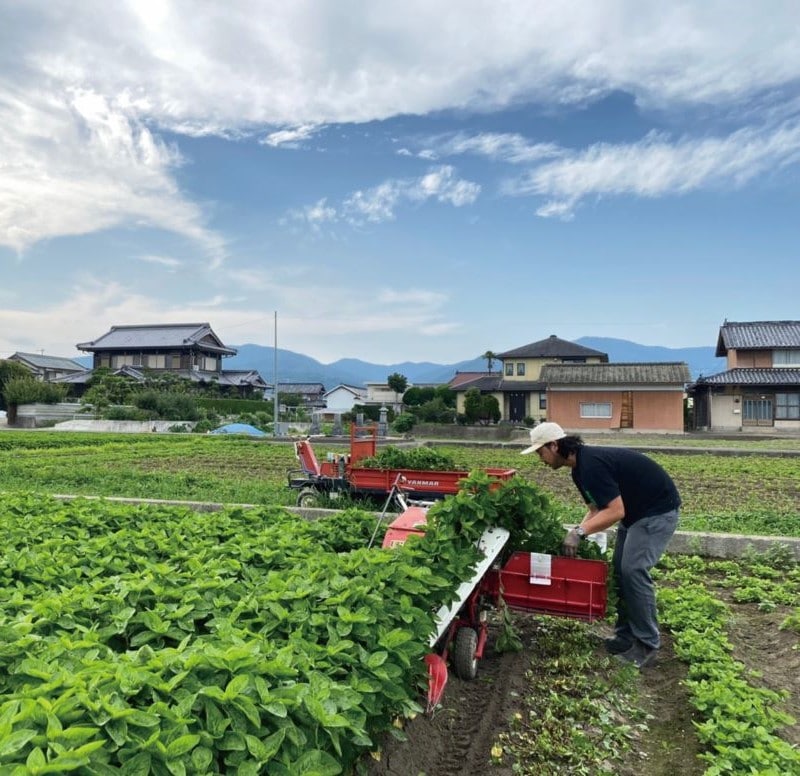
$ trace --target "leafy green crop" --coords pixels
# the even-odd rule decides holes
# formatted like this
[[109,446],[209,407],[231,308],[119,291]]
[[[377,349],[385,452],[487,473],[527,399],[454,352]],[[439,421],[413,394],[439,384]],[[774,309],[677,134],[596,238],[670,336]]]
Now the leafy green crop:
[[[708,763],[707,776],[744,773],[783,774],[800,772],[800,753],[775,733],[782,727],[794,723],[793,719],[779,709],[785,695],[751,684],[744,666],[731,657],[732,648],[725,631],[729,613],[726,605],[711,595],[697,577],[706,572],[706,565],[699,557],[676,561],[668,558],[664,564],[666,581],[679,584],[659,589],[659,606],[663,620],[673,633],[676,654],[688,663],[687,686],[691,693],[692,701],[703,720],[696,725],[698,736],[708,750],[700,756]],[[754,578],[740,572],[748,569],[763,574],[767,568],[750,560],[739,566],[739,582],[749,583]],[[716,567],[729,573],[738,564],[723,562]]]
[[420,711],[417,699],[427,681],[423,658],[435,627],[433,612],[452,601],[459,583],[471,577],[479,555],[475,542],[489,524],[521,521],[520,508],[538,508],[541,527],[546,506],[534,486],[519,481],[506,490],[477,473],[465,491],[432,507],[428,531],[392,551],[365,547],[375,527],[375,515],[352,510],[310,523],[279,508],[232,508],[200,515],[187,509],[75,500],[67,504],[33,495],[0,497],[0,523],[6,543],[0,562],[0,772],[19,775],[73,771],[89,774],[267,773],[271,774],[340,773],[350,767],[398,717]]
[[454,459],[451,455],[439,452],[432,448],[425,447],[403,448],[389,446],[379,451],[375,456],[362,459],[358,462],[358,466],[365,468],[386,469],[407,469],[433,471],[453,471],[457,469]]

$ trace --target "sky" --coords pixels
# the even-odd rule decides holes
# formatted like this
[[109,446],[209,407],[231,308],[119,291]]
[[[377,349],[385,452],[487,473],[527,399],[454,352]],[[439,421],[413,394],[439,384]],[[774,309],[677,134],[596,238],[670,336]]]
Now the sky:
[[226,345],[274,344],[328,363],[347,357],[387,365],[406,361],[452,363],[546,338],[612,337],[667,347],[714,346],[723,321],[800,319],[800,6],[796,1],[664,0],[390,0],[244,1],[0,0],[0,359],[20,351],[77,358],[76,344],[96,339],[114,325],[207,322]]

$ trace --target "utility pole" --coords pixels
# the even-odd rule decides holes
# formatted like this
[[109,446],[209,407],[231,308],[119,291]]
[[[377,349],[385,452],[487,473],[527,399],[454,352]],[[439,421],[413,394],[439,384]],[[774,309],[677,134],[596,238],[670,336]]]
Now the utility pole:
[[274,313],[274,354],[273,367],[274,389],[273,393],[274,403],[274,417],[273,426],[274,430],[273,435],[277,438],[279,429],[278,392],[278,372],[277,339],[277,310]]

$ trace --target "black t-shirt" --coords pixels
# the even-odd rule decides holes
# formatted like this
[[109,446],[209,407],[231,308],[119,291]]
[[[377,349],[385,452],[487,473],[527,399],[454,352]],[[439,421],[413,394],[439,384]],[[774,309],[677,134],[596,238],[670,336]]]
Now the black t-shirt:
[[616,496],[621,496],[625,509],[625,516],[621,523],[627,527],[641,518],[665,513],[677,509],[681,503],[678,491],[672,480],[662,467],[644,454],[624,448],[604,447],[579,447],[576,457],[576,465],[572,470],[572,478],[587,504],[593,504],[599,509],[606,507]]

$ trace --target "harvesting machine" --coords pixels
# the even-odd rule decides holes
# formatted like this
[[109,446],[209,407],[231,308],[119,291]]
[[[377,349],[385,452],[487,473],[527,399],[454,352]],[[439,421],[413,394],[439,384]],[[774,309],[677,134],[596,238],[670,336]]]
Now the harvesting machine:
[[[447,663],[458,678],[468,680],[474,679],[488,639],[488,611],[497,608],[501,600],[512,610],[546,614],[592,621],[606,616],[608,564],[604,561],[564,557],[517,551],[504,555],[503,551],[510,534],[505,528],[493,527],[485,531],[477,544],[483,556],[471,579],[461,584],[451,605],[440,608],[436,615],[436,629],[429,641],[432,652],[426,656],[429,680],[427,706],[429,712],[440,702],[448,677]],[[410,504],[403,493],[403,486],[399,478],[395,484],[400,502],[406,509],[387,527],[382,546],[388,548],[403,544],[411,535],[423,533],[427,522],[427,506]]]
[[[297,505],[305,507],[316,506],[320,495],[325,495],[335,498],[342,493],[355,498],[366,497],[387,497],[400,477],[408,488],[414,490],[415,497],[433,501],[455,493],[459,490],[459,482],[469,475],[469,471],[436,471],[392,468],[388,469],[370,468],[358,465],[366,458],[375,457],[377,450],[377,426],[352,426],[350,432],[350,453],[329,454],[324,462],[318,460],[310,440],[306,439],[295,442],[295,453],[301,469],[288,471],[288,487],[298,491]],[[510,479],[516,473],[515,469],[486,468],[486,472],[499,482]]]

